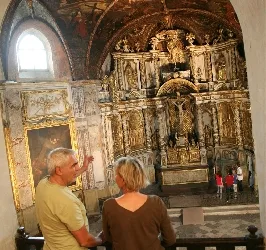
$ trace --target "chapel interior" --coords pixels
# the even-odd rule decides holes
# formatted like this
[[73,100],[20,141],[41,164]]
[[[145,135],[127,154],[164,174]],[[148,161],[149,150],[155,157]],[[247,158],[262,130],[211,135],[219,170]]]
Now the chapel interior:
[[[217,171],[221,171],[224,177],[230,168],[240,164],[244,173],[244,184],[248,185],[249,170],[254,177],[254,186],[258,191],[258,174],[252,128],[250,90],[243,35],[238,17],[230,0],[118,0],[85,1],[73,0],[11,0],[5,12],[0,35],[2,77],[0,91],[1,117],[11,185],[18,224],[24,226],[31,234],[36,234],[38,230],[34,207],[35,189],[40,179],[47,175],[46,156],[49,151],[58,147],[66,147],[76,149],[81,164],[84,154],[93,155],[95,160],[70,188],[84,203],[88,212],[99,211],[99,199],[116,195],[119,191],[115,183],[114,162],[118,157],[129,155],[137,157],[144,163],[146,173],[151,183],[155,182],[155,173],[160,168],[160,184],[163,191],[175,186],[200,184],[210,186]],[[35,47],[31,44],[35,39]]]

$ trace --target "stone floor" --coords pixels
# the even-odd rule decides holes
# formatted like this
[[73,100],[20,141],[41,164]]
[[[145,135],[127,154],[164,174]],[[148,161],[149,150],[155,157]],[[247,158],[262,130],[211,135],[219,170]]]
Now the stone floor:
[[[171,217],[171,221],[176,233],[176,238],[192,238],[215,237],[242,237],[248,234],[247,227],[251,225],[254,225],[258,227],[260,233],[260,220],[259,213],[254,214],[246,214],[224,215],[216,215],[204,216],[204,223],[200,225],[182,225],[182,220],[181,216],[175,217]],[[90,232],[95,235],[101,231],[101,215],[93,215],[95,216],[90,216],[89,220],[90,228]],[[245,206],[243,206],[243,211],[245,211]]]

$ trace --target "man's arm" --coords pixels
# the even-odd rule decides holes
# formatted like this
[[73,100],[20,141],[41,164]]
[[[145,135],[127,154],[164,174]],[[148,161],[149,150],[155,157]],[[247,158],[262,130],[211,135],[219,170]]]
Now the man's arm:
[[95,237],[89,233],[85,226],[84,224],[84,226],[79,229],[80,230],[75,231],[71,231],[71,232],[79,244],[80,246],[85,247],[92,247],[97,246],[102,244],[102,239],[100,234],[96,237]]
[[85,155],[84,157],[83,166],[78,170],[77,170],[76,174],[77,172],[77,176],[78,176],[80,175],[88,169],[88,165],[92,162],[93,162],[94,158],[93,156],[89,156]]

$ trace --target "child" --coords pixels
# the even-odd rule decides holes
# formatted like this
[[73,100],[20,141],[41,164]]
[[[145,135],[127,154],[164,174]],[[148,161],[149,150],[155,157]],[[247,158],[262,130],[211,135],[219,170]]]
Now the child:
[[233,190],[234,176],[232,174],[232,169],[229,169],[228,173],[225,179],[226,187],[226,201],[228,202],[230,197],[232,196]]
[[233,186],[234,195],[234,199],[237,199],[237,176],[236,171],[234,168],[232,171],[234,179]]
[[222,175],[220,171],[218,171],[216,175],[216,184],[218,189],[217,190],[217,198],[218,196],[221,200],[222,198],[222,194],[223,184]]

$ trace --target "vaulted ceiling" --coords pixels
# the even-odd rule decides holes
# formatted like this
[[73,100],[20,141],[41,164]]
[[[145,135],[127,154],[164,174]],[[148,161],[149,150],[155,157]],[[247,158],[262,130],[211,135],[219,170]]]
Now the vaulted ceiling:
[[[231,30],[240,41],[242,40],[242,35],[240,26],[233,8],[229,0],[113,0],[98,0],[94,1],[90,0],[14,0],[9,9],[10,14],[12,12],[10,8],[18,6],[20,2],[24,1],[30,6],[33,1],[33,7],[38,8],[36,2],[45,7],[52,16],[62,33],[63,38],[69,49],[74,63],[80,63],[81,57],[85,61],[80,64],[84,65],[84,71],[80,68],[76,74],[76,79],[93,78],[99,77],[101,66],[109,52],[113,52],[116,43],[125,37],[134,45],[137,41],[140,45],[141,51],[146,51],[149,47],[149,39],[161,30],[168,29],[183,29],[187,32],[194,33],[198,44],[204,44],[204,37],[206,34],[210,35],[211,40],[217,37],[217,31],[220,27],[226,30]],[[85,72],[82,76],[81,71]]]

